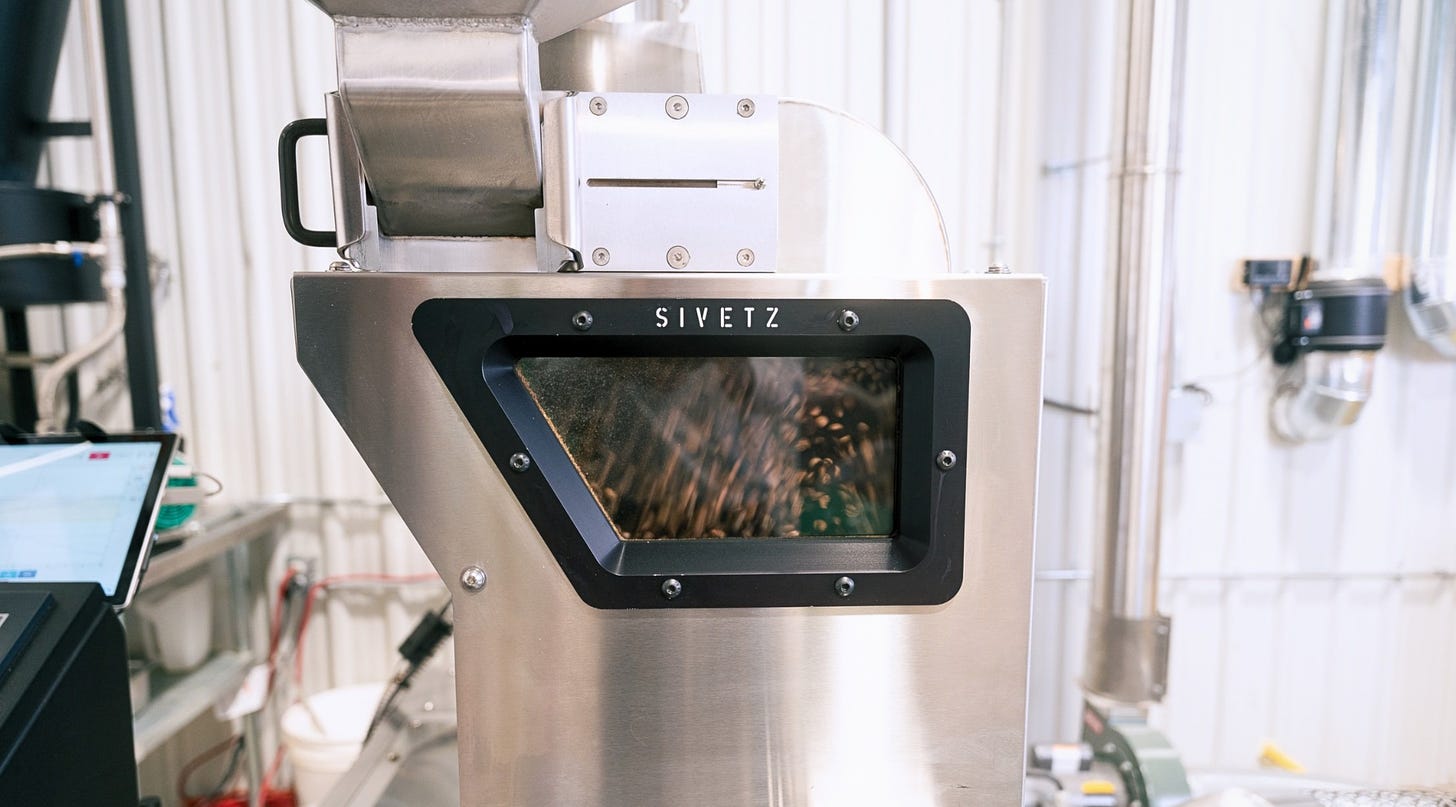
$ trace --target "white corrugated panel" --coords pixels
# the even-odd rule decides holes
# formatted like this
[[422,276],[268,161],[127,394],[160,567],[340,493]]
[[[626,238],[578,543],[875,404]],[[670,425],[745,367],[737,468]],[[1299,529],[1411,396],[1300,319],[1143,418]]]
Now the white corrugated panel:
[[[1290,448],[1269,435],[1266,404],[1276,379],[1263,363],[1247,300],[1231,289],[1238,259],[1248,255],[1299,254],[1311,246],[1323,62],[1323,1],[1191,3],[1185,142],[1178,214],[1178,381],[1199,382],[1214,394],[1197,434],[1169,454],[1164,602],[1175,619],[1170,697],[1158,715],[1193,765],[1250,765],[1267,738],[1319,771],[1392,783],[1456,780],[1456,594],[1449,578],[1291,579],[1279,575],[1456,569],[1455,367],[1434,359],[1394,318],[1392,343],[1381,357],[1375,397],[1358,426],[1324,445]],[[289,243],[277,217],[276,135],[287,120],[322,114],[322,94],[334,85],[330,22],[303,0],[130,0],[150,240],[177,278],[157,320],[164,379],[175,387],[192,455],[239,499],[270,493],[366,502],[299,509],[287,552],[320,555],[326,573],[429,569],[396,515],[376,505],[381,492],[294,362],[288,279],[294,269],[324,267],[331,255]],[[958,270],[978,270],[987,258],[1000,3],[995,0],[691,0],[684,18],[699,25],[708,91],[781,93],[827,103],[894,132],[938,196]],[[1009,263],[1050,278],[1046,384],[1048,397],[1086,407],[1096,405],[1106,217],[1112,5],[1055,0],[1007,0],[1015,19],[1008,153]],[[1088,417],[1049,410],[1045,417],[1038,569],[1085,570],[1090,561],[1096,434]],[[1075,732],[1088,585],[1074,580],[1041,582],[1035,594],[1030,737],[1042,740]],[[309,641],[308,689],[380,677],[424,595],[331,597]],[[323,149],[305,149],[305,216],[320,224],[330,217]],[[52,152],[50,170],[59,185],[82,183],[89,170],[84,145],[63,142]],[[71,54],[63,67],[57,110],[81,111],[80,62]],[[93,327],[94,314],[67,317],[72,341]],[[59,340],[57,326],[38,316],[38,333]]]
[[[330,251],[299,248],[284,235],[278,213],[277,135],[286,121],[321,114],[323,94],[334,85],[331,22],[306,2],[239,0],[205,4],[177,0],[132,0],[129,4],[148,234],[151,249],[172,271],[170,295],[157,312],[157,334],[163,382],[175,388],[188,451],[198,466],[226,482],[226,496],[239,502],[270,494],[379,502],[384,496],[295,363],[288,278],[294,270],[326,266]],[[386,678],[394,670],[395,650],[423,609],[439,602],[438,588],[351,590],[324,598],[307,634],[304,690]],[[426,573],[432,569],[391,509],[368,503],[297,507],[288,540],[273,560],[269,591],[287,555],[319,557],[322,575],[359,572]],[[183,762],[223,735],[204,720],[150,757],[142,771],[143,790],[172,800],[173,778]],[[71,35],[54,106],[61,119],[83,118],[86,105],[74,10]],[[86,142],[61,141],[49,152],[49,174],[57,186],[89,191],[91,170]],[[305,184],[305,216],[321,224],[331,216],[325,151],[319,143],[303,150],[310,174]],[[124,383],[119,400],[91,399],[83,414],[105,424],[126,421]],[[60,347],[54,314],[34,315],[40,350]],[[83,310],[66,316],[73,343],[96,325],[96,312]]]

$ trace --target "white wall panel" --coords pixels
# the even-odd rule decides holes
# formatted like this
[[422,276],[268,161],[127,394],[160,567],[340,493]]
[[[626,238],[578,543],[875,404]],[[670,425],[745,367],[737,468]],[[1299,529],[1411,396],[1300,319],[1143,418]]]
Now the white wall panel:
[[[1397,315],[1391,345],[1380,358],[1375,395],[1359,426],[1324,444],[1290,448],[1267,429],[1267,403],[1279,376],[1266,365],[1250,305],[1231,285],[1240,258],[1305,252],[1315,240],[1326,3],[1319,0],[1192,0],[1179,215],[1177,380],[1200,384],[1213,396],[1196,435],[1170,450],[1166,491],[1165,606],[1175,617],[1170,696],[1157,714],[1193,765],[1249,765],[1268,738],[1319,772],[1397,782],[1456,781],[1456,596],[1451,579],[1420,573],[1456,569],[1456,369],[1410,338]],[[175,387],[192,454],[240,499],[266,494],[379,501],[379,488],[295,365],[288,286],[291,270],[326,266],[330,254],[290,244],[277,217],[276,135],[287,120],[322,114],[322,94],[334,84],[330,22],[304,0],[130,0],[149,238],[177,279],[157,318],[163,378]],[[989,237],[1000,3],[995,0],[691,0],[684,18],[699,25],[707,91],[780,93],[827,103],[894,132],[938,196],[958,270],[980,270]],[[1047,396],[1083,407],[1096,406],[1107,220],[1113,4],[1055,0],[1005,0],[1013,15],[1012,89],[1008,99],[1008,261],[1048,279]],[[1040,740],[1075,732],[1088,586],[1077,574],[1090,566],[1096,438],[1093,418],[1050,409],[1045,416],[1037,568],[1074,573],[1038,583],[1035,600],[1029,736]],[[329,598],[309,638],[308,690],[380,677],[390,668],[392,649],[431,593],[412,590],[384,595],[362,591]],[[370,503],[299,508],[287,551],[320,556],[325,573],[429,568],[395,514]],[[304,154],[306,217],[322,223],[330,214],[321,148]],[[84,144],[62,142],[50,154],[48,170],[58,184],[83,182],[90,169]],[[81,113],[80,62],[70,53],[63,66],[58,111]],[[73,341],[94,324],[94,312],[67,319]],[[42,315],[37,331],[58,344],[60,327]]]
[[[1187,112],[1180,200],[1178,367],[1180,380],[1217,379],[1201,432],[1175,453],[1168,503],[1164,569],[1171,576],[1216,572],[1234,579],[1217,584],[1217,597],[1195,597],[1181,586],[1170,591],[1169,606],[1175,617],[1174,673],[1166,713],[1170,729],[1195,764],[1248,764],[1262,739],[1274,740],[1318,771],[1385,781],[1437,781],[1452,778],[1449,762],[1417,772],[1402,759],[1407,735],[1395,728],[1396,703],[1412,697],[1398,692],[1394,634],[1414,613],[1401,583],[1390,580],[1278,583],[1238,579],[1249,574],[1369,573],[1387,570],[1449,568],[1449,558],[1411,565],[1404,547],[1441,545],[1452,479],[1438,476],[1425,496],[1399,484],[1419,440],[1441,456],[1451,457],[1452,367],[1421,360],[1398,315],[1392,318],[1393,344],[1381,357],[1376,394],[1357,427],[1324,444],[1292,447],[1277,442],[1267,430],[1267,403],[1277,376],[1265,366],[1245,370],[1258,345],[1243,296],[1231,293],[1229,279],[1243,256],[1305,252],[1314,243],[1318,163],[1324,3],[1191,3]],[[1441,388],[1424,406],[1409,400],[1412,385]],[[1440,701],[1449,696],[1450,684],[1427,686],[1418,697]],[[1420,666],[1448,665],[1439,652],[1427,652]],[[1405,725],[1433,719],[1418,713],[1401,718]],[[1216,613],[1220,632],[1207,635]],[[1193,738],[1211,732],[1211,746]],[[1399,172],[1390,182],[1398,200]]]
[[[1111,18],[1092,3],[1017,4],[1040,8],[1040,26],[1029,35],[1028,46],[1012,63],[1036,63],[1040,84],[1017,86],[1014,93],[1028,97],[1035,112],[1028,126],[1013,131],[1016,138],[1030,143],[1036,172],[1023,180],[1035,205],[1031,222],[1019,222],[1020,239],[1012,243],[1011,266],[1045,274],[1048,279],[1045,391],[1048,398],[1087,409],[1097,406],[1098,342],[1103,263],[1106,251],[1107,160],[1109,131]],[[1036,564],[1038,570],[1085,569],[1090,565],[1096,443],[1095,420],[1059,409],[1044,409]],[[1028,737],[1036,741],[1075,736],[1081,698],[1077,683],[1085,650],[1087,582],[1040,582],[1033,615],[1032,675],[1050,668],[1056,687],[1034,690],[1029,710]]]

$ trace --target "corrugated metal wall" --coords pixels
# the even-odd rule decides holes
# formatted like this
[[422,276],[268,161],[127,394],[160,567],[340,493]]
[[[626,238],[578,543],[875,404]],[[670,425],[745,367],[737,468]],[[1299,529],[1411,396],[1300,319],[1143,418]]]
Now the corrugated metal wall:
[[[1193,765],[1250,765],[1267,738],[1319,771],[1389,783],[1456,780],[1456,515],[1456,369],[1413,342],[1397,317],[1391,347],[1381,356],[1376,393],[1359,426],[1325,444],[1290,449],[1270,436],[1265,405],[1277,379],[1259,359],[1250,307],[1231,282],[1241,256],[1300,253],[1311,247],[1323,78],[1325,2],[1192,1],[1180,208],[1178,377],[1213,393],[1196,435],[1172,449],[1166,511],[1165,604],[1175,617],[1171,693],[1159,716]],[[274,138],[286,120],[322,114],[321,95],[334,84],[329,22],[303,0],[131,0],[150,235],[176,280],[158,317],[164,376],[175,389],[198,465],[224,477],[234,498],[279,494],[357,501],[302,510],[292,529],[293,552],[321,554],[326,571],[419,570],[424,562],[353,451],[293,362],[288,283],[291,270],[326,266],[330,254],[288,243],[278,220]],[[781,93],[823,101],[885,128],[919,165],[941,203],[958,268],[977,271],[988,258],[1000,3],[995,0],[691,0],[684,18],[699,24],[708,91]],[[1007,158],[1008,258],[1017,270],[1043,272],[1050,280],[1047,389],[1051,397],[1086,406],[1096,402],[1106,212],[1112,4],[1059,0],[1006,0],[1013,17]],[[1074,731],[1087,592],[1095,438],[1090,418],[1049,410],[1045,419],[1030,737],[1065,736]],[[332,602],[307,677],[311,688],[381,677],[413,605],[404,598],[365,596]],[[307,190],[307,215],[320,224],[329,217],[323,152],[304,153],[316,185]],[[70,144],[52,154],[56,184],[84,183],[85,150]],[[68,58],[58,107],[77,109],[79,61]]]
[[[1359,779],[1411,783],[1456,780],[1456,603],[1453,503],[1456,499],[1456,369],[1411,338],[1402,316],[1392,315],[1392,342],[1380,358],[1375,396],[1358,425],[1325,444],[1294,447],[1280,444],[1268,430],[1268,400],[1280,378],[1261,357],[1260,331],[1247,298],[1232,289],[1241,257],[1305,253],[1315,242],[1325,48],[1325,2],[1190,2],[1187,96],[1179,206],[1176,382],[1198,384],[1213,394],[1194,436],[1172,448],[1165,497],[1164,608],[1174,616],[1170,694],[1158,717],[1192,765],[1250,765],[1268,739],[1317,771]],[[1040,61],[1040,176],[1030,252],[1017,253],[1050,280],[1047,394],[1082,406],[1096,406],[1099,268],[1105,261],[1107,116],[1110,30],[1104,4],[1046,3],[1042,11],[1042,45],[1022,58]],[[1073,681],[1082,659],[1091,526],[1095,435],[1091,419],[1048,409],[1045,419],[1034,641],[1031,734],[1040,737],[1066,726],[1079,698]],[[1415,3],[1406,3],[1405,43],[1413,41]],[[1398,190],[1404,165],[1398,153],[1391,187]],[[1388,204],[1392,235],[1401,210]]]
[[[307,2],[133,0],[129,4],[149,243],[171,276],[170,291],[156,314],[163,382],[175,388],[187,449],[197,466],[224,480],[226,497],[239,502],[277,494],[324,502],[295,508],[288,540],[271,564],[276,581],[288,556],[318,557],[322,575],[366,571],[409,575],[431,569],[367,470],[309,384],[294,359],[289,278],[295,269],[326,267],[331,252],[298,247],[282,231],[278,208],[277,135],[289,119],[321,115],[323,94],[334,86],[331,22]],[[439,598],[433,590],[353,589],[325,598],[307,634],[304,689],[386,679],[394,671],[396,649],[421,611]],[[142,769],[143,790],[174,803],[173,779],[183,763],[224,735],[205,718],[149,758]],[[56,96],[56,114],[62,119],[84,118],[86,104],[75,8]],[[59,186],[87,190],[92,172],[87,144],[61,141],[49,155],[49,177]],[[314,178],[304,197],[309,220],[323,227],[331,216],[325,149],[313,142],[302,151]],[[104,424],[126,422],[124,383],[113,394],[90,399],[83,413]],[[62,335],[53,312],[33,312],[39,350],[58,347]],[[67,315],[71,338],[90,332],[98,317],[84,311]]]

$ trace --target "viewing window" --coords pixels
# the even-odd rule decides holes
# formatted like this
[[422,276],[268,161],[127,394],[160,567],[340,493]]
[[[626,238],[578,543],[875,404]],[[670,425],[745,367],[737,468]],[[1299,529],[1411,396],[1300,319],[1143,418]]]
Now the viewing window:
[[888,358],[769,357],[529,357],[518,360],[516,370],[622,541],[678,540],[703,541],[725,538],[889,538],[896,529],[896,464],[900,451],[900,364]]

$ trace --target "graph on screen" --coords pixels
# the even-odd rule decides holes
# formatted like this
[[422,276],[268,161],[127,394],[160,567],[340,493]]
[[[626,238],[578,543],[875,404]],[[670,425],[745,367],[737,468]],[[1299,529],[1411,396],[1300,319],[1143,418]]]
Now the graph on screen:
[[137,526],[161,446],[152,442],[91,444],[83,443],[0,446],[0,580],[32,580],[41,582],[92,581],[100,583],[107,596],[114,595]]

